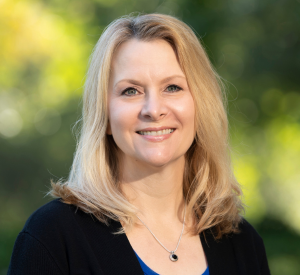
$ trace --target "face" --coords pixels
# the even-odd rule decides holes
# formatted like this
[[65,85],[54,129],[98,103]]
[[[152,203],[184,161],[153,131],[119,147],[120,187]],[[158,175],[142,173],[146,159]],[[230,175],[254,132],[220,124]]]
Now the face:
[[194,121],[195,111],[193,99],[184,74],[180,67],[172,47],[165,40],[157,40],[146,42],[133,39],[122,44],[117,50],[113,57],[108,96],[109,125],[107,129],[107,134],[111,134],[121,153],[124,163],[136,163],[160,167],[165,166],[183,157],[193,141],[195,136]]

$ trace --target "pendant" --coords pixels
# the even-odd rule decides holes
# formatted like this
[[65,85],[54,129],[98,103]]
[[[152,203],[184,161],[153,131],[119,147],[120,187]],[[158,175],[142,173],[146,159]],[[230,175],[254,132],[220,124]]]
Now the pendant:
[[171,253],[169,257],[171,261],[176,262],[178,260],[178,256],[172,252]]

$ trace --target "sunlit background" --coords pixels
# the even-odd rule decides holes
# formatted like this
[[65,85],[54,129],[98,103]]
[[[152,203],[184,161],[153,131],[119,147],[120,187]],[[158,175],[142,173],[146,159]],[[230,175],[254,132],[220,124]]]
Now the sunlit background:
[[50,178],[57,179],[68,175],[75,147],[72,127],[80,116],[82,87],[84,83],[89,56],[105,26],[118,17],[137,11],[147,13],[158,12],[176,16],[191,26],[205,47],[215,68],[224,79],[228,90],[230,129],[233,159],[236,176],[243,187],[247,206],[246,216],[264,239],[272,275],[285,275],[300,274],[300,77],[300,0],[153,0],[56,0],[34,1],[0,0],[0,210],[0,274],[6,274],[15,239],[29,216],[33,211],[50,200],[44,195],[49,187]]

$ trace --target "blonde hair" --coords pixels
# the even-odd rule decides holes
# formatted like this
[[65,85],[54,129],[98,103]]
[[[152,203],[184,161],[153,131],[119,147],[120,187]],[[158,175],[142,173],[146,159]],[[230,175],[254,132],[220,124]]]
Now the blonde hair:
[[195,117],[196,134],[193,143],[186,153],[186,159],[183,182],[183,193],[187,204],[186,215],[194,217],[193,226],[194,233],[198,234],[206,229],[213,228],[215,237],[219,238],[224,234],[238,231],[238,225],[241,219],[240,213],[244,209],[240,198],[242,191],[232,172],[228,139],[228,124],[226,110],[226,98],[224,94],[224,87],[219,76],[214,70],[203,47],[190,27],[173,16],[158,14],[145,14],[134,16],[126,16],[113,21],[104,31],[96,45],[91,56],[89,69],[87,75],[83,100],[83,112],[81,132],[71,171],[68,180],[64,182],[51,183],[52,190],[48,193],[55,197],[60,197],[66,203],[74,204],[87,213],[91,213],[102,222],[107,224],[110,219],[118,220],[129,226],[134,224],[136,209],[123,195],[120,189],[117,153],[118,148],[111,136],[106,134],[108,122],[107,97],[111,63],[113,55],[119,45],[133,38],[144,41],[162,39],[170,43],[174,50],[181,68],[186,76],[188,84],[194,100],[196,112]]

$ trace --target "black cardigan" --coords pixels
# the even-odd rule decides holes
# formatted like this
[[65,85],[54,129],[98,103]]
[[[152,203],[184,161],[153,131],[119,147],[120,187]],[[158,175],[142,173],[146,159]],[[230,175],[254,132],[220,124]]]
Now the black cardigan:
[[[33,213],[27,221],[23,229],[18,236],[15,243],[8,272],[9,275],[60,275],[67,274],[76,275],[95,274],[100,275],[107,274],[112,275],[117,274],[144,275],[139,262],[125,234],[116,235],[112,233],[117,231],[122,226],[119,222],[111,221],[109,227],[98,221],[94,216],[85,213],[74,206],[63,203],[57,199],[46,204]],[[240,225],[241,233],[223,237],[220,241],[215,241],[212,235],[206,231],[206,242],[200,233],[200,237],[208,263],[210,275],[247,275],[266,275],[270,273],[264,246],[262,239],[248,221],[244,220]]]

